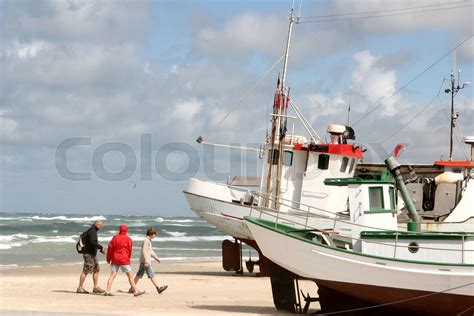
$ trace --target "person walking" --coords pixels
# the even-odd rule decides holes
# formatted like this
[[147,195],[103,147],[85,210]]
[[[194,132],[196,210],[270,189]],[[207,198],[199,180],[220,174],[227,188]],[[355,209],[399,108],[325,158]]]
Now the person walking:
[[[139,269],[136,275],[134,281],[136,285],[141,278],[142,278],[145,272],[153,284],[156,288],[158,293],[160,294],[168,288],[168,286],[164,285],[160,287],[159,285],[151,264],[151,260],[152,258],[159,262],[160,262],[158,257],[152,248],[152,240],[157,236],[157,231],[153,228],[149,228],[146,233],[146,236],[142,244],[140,256],[140,262]],[[131,287],[128,293],[133,293],[133,289]]]
[[145,293],[144,291],[139,291],[136,286],[133,278],[130,264],[130,260],[132,253],[132,242],[131,238],[127,234],[129,228],[125,225],[120,225],[119,230],[119,234],[114,236],[110,242],[107,249],[107,262],[111,264],[111,273],[107,283],[107,289],[104,294],[106,296],[114,296],[111,292],[112,285],[115,278],[119,269],[127,275],[132,291],[135,296],[139,296]]
[[97,252],[99,249],[102,254],[105,254],[104,248],[98,242],[98,237],[97,232],[104,227],[103,221],[97,220],[83,235],[84,249],[83,253],[83,257],[84,261],[83,270],[80,276],[79,285],[77,289],[77,293],[84,294],[88,294],[89,292],[83,288],[84,284],[86,278],[89,273],[93,273],[93,293],[104,293],[105,291],[98,286],[98,281],[99,273],[100,269],[97,257]]

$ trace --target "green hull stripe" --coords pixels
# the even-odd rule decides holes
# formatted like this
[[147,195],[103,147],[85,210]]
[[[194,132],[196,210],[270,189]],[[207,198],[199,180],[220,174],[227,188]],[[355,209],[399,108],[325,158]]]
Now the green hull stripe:
[[396,239],[398,234],[398,239],[416,239],[445,240],[463,240],[461,239],[469,240],[474,239],[474,233],[440,233],[432,232],[420,234],[410,234],[409,232],[371,231],[361,231],[361,239]]
[[283,229],[295,231],[294,227],[290,227],[282,224],[277,224],[277,229],[274,229],[276,223],[265,220],[259,219],[249,216],[245,216],[244,219],[254,224],[262,227],[301,241],[321,247],[325,248],[358,256],[384,260],[398,262],[420,264],[426,265],[430,265],[460,267],[474,267],[474,264],[465,264],[443,263],[424,261],[418,261],[383,257],[365,254],[357,252],[349,251],[344,249],[333,247],[314,241],[303,238],[303,236],[312,235],[305,232],[297,232],[300,236],[288,233]]

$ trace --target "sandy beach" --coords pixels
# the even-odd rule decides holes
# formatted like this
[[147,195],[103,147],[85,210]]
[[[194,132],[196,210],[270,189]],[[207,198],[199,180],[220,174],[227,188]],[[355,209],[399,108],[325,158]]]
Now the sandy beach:
[[[138,297],[119,292],[129,289],[125,274],[118,274],[112,289],[115,296],[107,297],[96,295],[80,295],[75,292],[82,265],[68,265],[33,268],[14,269],[0,271],[0,295],[1,315],[41,315],[54,313],[75,315],[92,314],[123,315],[190,314],[197,315],[238,314],[242,315],[263,314],[281,314],[274,308],[269,278],[258,278],[250,275],[238,276],[222,270],[220,262],[172,263],[155,264],[155,269],[161,282],[169,286],[168,290],[159,296],[149,280],[143,278],[139,284],[139,288],[146,291],[145,295]],[[108,265],[102,263],[99,283],[104,289],[110,271]],[[316,286],[302,283],[303,290],[314,292]],[[86,282],[86,289],[92,290],[92,280],[89,276]],[[132,268],[136,271],[137,265],[133,263]]]

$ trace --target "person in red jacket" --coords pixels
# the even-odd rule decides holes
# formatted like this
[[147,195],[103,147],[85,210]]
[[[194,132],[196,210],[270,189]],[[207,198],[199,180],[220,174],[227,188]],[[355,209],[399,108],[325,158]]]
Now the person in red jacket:
[[132,272],[130,264],[130,260],[132,253],[132,242],[131,238],[127,235],[128,229],[126,225],[120,225],[119,230],[119,234],[114,236],[110,242],[107,249],[107,262],[111,264],[111,274],[108,280],[107,285],[107,289],[104,295],[107,296],[114,296],[110,291],[111,291],[112,284],[116,276],[119,269],[127,275],[130,284],[135,296],[139,296],[145,293],[138,290],[133,279]]

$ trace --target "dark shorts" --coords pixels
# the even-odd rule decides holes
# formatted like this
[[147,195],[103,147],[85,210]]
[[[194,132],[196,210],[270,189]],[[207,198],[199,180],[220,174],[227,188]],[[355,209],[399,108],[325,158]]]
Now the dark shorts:
[[98,272],[100,270],[98,261],[96,256],[89,254],[83,254],[84,261],[83,272],[88,273]]
[[147,273],[148,278],[153,278],[154,276],[155,275],[151,264],[147,267],[142,263],[140,263],[139,269],[136,275],[137,278],[142,278],[145,272]]

